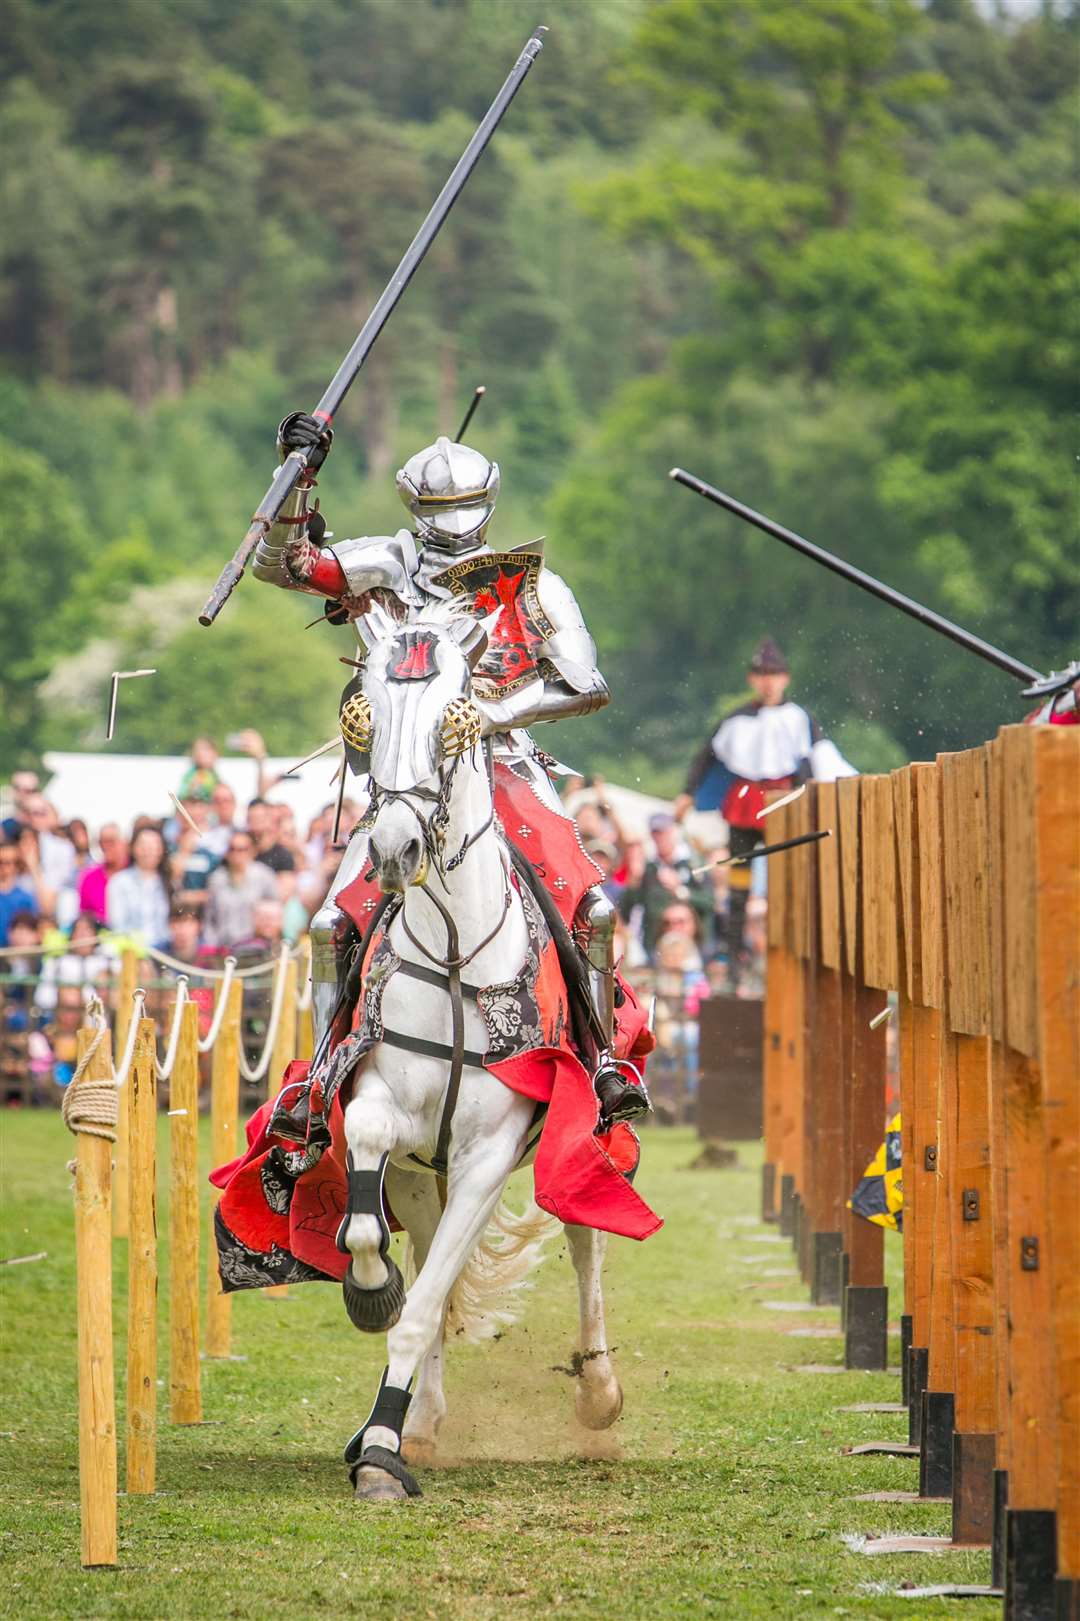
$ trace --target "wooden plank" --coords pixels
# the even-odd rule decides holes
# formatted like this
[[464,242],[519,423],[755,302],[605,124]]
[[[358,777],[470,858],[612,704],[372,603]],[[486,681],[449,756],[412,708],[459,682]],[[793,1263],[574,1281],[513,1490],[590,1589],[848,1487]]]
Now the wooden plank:
[[[938,1065],[934,1081],[935,1151],[933,1235],[930,1313],[928,1390],[939,1392],[955,1391],[955,1340],[953,1310],[952,1216],[955,1187],[949,1125],[956,1064],[955,1039],[943,1024],[937,1047]],[[917,775],[920,852],[920,897],[925,974],[927,962],[926,949],[929,943],[939,965],[938,1006],[942,1005],[945,962],[944,919],[944,865],[941,844],[941,768],[935,767],[932,774]]]
[[156,1132],[157,1124],[156,1039],[154,1021],[143,1017],[139,1023],[131,1069],[120,1105],[127,1103],[129,1126],[129,1258],[127,1375],[126,1481],[129,1495],[154,1493],[156,1477],[157,1383],[157,1305],[158,1283],[156,1195]]
[[912,1271],[910,1302],[912,1318],[912,1345],[923,1348],[929,1347],[932,1303],[932,1279],[937,1187],[936,1164],[928,1161],[927,1150],[937,1146],[937,1081],[940,1064],[941,1011],[912,1004],[911,1113],[911,1150],[904,1162],[904,1235],[909,1235]]
[[1007,1057],[1002,1040],[1004,1025],[1004,956],[1002,941],[1004,925],[1002,855],[1003,831],[1001,782],[1002,752],[998,740],[987,745],[989,913],[991,948],[989,975],[991,1022],[990,1099],[991,1189],[994,1232],[993,1284],[994,1292],[996,1468],[1008,1471],[1008,1455],[1010,1382],[1009,1351],[1008,1257],[1010,1248],[1005,1170],[1007,1153],[1006,1134],[1005,1081]]
[[[787,903],[786,870],[783,855],[768,859],[770,863],[768,890],[767,933],[768,946],[784,949],[787,943]],[[764,825],[768,828],[768,842],[781,842],[788,837],[787,824],[788,807],[784,807],[769,817]],[[768,795],[769,800],[782,796]]]
[[[915,1242],[917,1221],[908,1198],[908,1183],[914,1159],[914,1139],[913,1132],[915,1097],[914,1055],[915,1049],[915,1011],[908,994],[906,976],[902,975],[898,999],[900,1112],[901,1120],[901,1158],[904,1199],[902,1227],[904,1311],[914,1322]],[[912,1345],[921,1344],[912,1338]]]
[[999,734],[1002,757],[1001,775],[1003,843],[1002,856],[1005,1041],[1013,1049],[1035,1059],[1038,1053],[1037,971],[1034,948],[1035,869],[1034,782],[1034,742],[1041,729],[1022,725],[1002,728]]
[[955,1102],[950,1111],[949,1149],[953,1167],[952,1234],[953,1308],[956,1345],[955,1424],[960,1433],[992,1433],[995,1428],[995,1396],[993,1259],[994,1255],[990,1153],[989,1082],[990,1039],[961,1035],[952,1037],[955,1065],[952,1078]]
[[[1008,1047],[1004,1049],[1003,1091],[1006,1153],[1005,1173],[1008,1231],[1009,1366],[1010,1382],[1008,1410],[1009,1507],[1047,1510],[1056,1508],[1056,1451],[1052,1320],[1053,1292],[1048,1240],[1045,1129],[1041,1080],[1037,1061]],[[1023,1265],[1025,1239],[1038,1245],[1039,1265],[1034,1271]]]
[[896,865],[894,845],[891,778],[887,776],[865,776],[861,778],[861,822],[860,839],[862,888],[861,899],[863,926],[863,982],[882,990],[894,990],[898,985]]
[[814,1186],[813,1231],[842,1232],[845,1203],[854,1185],[848,1186],[842,1093],[844,1083],[843,1068],[841,990],[839,971],[818,964],[813,970],[813,1018],[809,1067],[813,1082],[811,1156],[814,1168]]
[[840,844],[839,859],[841,886],[841,920],[844,962],[848,974],[854,976],[857,970],[857,952],[859,937],[859,777],[840,778],[836,784]]
[[836,784],[831,782],[816,784],[816,823],[819,830],[832,829],[832,836],[816,844],[818,909],[818,939],[821,964],[828,969],[839,970],[841,962],[839,839],[837,828],[837,809]]
[[767,946],[764,1021],[763,1082],[763,1104],[765,1161],[776,1169],[773,1187],[774,1200],[772,1214],[779,1214],[779,1164],[781,1156],[783,1111],[783,1034],[782,1025],[784,990],[784,953],[780,947],[771,944]]
[[[869,1022],[881,1008],[881,993],[856,982],[853,989],[851,1037],[848,1171],[850,1180],[848,1197],[882,1143],[886,1121],[885,1082],[887,1034],[884,1024],[871,1031]],[[856,1217],[851,1230],[849,1280],[851,1284],[878,1286],[884,1282],[884,1232],[880,1226]]]
[[[111,1176],[113,1142],[80,1132],[76,1136],[75,1207],[79,1424],[78,1433],[81,1524],[81,1561],[84,1566],[114,1566],[117,1561],[117,1471],[112,1314],[111,1239]],[[112,1078],[107,1034],[94,1053],[85,1072],[86,1082]],[[96,1032],[85,1026],[77,1034],[78,1059],[85,1058]]]
[[918,900],[918,920],[917,925],[920,953],[912,971],[922,982],[917,985],[915,1000],[924,1006],[941,1009],[944,1005],[944,973],[942,951],[944,920],[941,875],[941,818],[939,772],[938,765],[911,766],[915,790],[915,861],[917,868],[913,881],[913,901]]
[[[238,1059],[242,1002],[242,982],[235,980],[228,990],[228,1001],[212,1056],[211,1147],[212,1166],[216,1167],[231,1160],[237,1153],[239,1101],[239,1068]],[[212,1259],[208,1277],[208,1304],[206,1334],[206,1352],[209,1358],[228,1357],[231,1346],[231,1297],[221,1290],[217,1268]],[[211,1258],[216,1253],[211,1239]]]
[[989,849],[985,750],[981,748],[939,756],[942,781],[943,835],[948,963],[945,1010],[952,1031],[975,1037],[990,1033],[989,980],[990,966],[989,914]]
[[906,999],[915,1000],[915,985],[911,947],[914,938],[917,906],[913,891],[915,871],[913,797],[912,774],[909,766],[892,771],[894,845],[896,854],[896,882],[899,938],[898,957],[898,974]]
[[1080,1580],[1080,1331],[1080,807],[1080,728],[1045,727],[1039,729],[1035,744],[1036,848],[1038,1027],[1047,1157],[1047,1228],[1053,1330],[1059,1576]]
[[182,1010],[179,1043],[170,1085],[170,1190],[169,1211],[170,1237],[170,1414],[172,1423],[183,1425],[202,1423],[199,1345],[199,1225],[198,1114],[199,1069],[197,1005],[189,1001]]
[[781,1174],[793,1177],[796,1189],[802,1185],[803,1121],[804,1026],[804,1005],[802,964],[791,952],[785,950],[783,957],[783,973],[784,985],[782,1023],[783,1041],[783,1093],[780,1164]]
[[[813,947],[813,917],[814,895],[813,874],[816,863],[812,846],[803,846],[772,860],[785,860],[788,864],[788,884],[791,949],[803,961],[810,957]],[[810,789],[787,809],[789,837],[802,836],[813,830]]]

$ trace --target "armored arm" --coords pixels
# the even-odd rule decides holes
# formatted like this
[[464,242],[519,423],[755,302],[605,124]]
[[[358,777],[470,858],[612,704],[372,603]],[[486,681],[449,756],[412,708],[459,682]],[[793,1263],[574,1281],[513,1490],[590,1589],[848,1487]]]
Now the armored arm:
[[552,629],[535,652],[538,665],[538,679],[506,699],[482,703],[493,729],[499,731],[591,713],[605,706],[611,698],[607,685],[598,668],[595,644],[586,626],[574,595],[560,576],[544,568],[538,582],[539,602]]

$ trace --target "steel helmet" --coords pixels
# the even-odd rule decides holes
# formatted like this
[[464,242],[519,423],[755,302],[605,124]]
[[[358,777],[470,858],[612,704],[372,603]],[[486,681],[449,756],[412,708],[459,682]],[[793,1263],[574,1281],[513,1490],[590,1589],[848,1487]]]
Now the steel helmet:
[[481,453],[441,435],[434,444],[413,455],[396,475],[396,483],[401,499],[416,521],[418,531],[427,545],[452,553],[465,552],[479,543],[492,514],[499,489],[500,477],[498,464],[490,461]]

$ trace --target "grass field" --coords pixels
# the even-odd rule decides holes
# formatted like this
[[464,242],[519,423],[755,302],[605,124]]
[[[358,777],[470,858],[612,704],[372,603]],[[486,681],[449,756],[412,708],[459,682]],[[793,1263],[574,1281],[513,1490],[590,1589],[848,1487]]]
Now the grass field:
[[[495,1345],[456,1348],[449,1362],[445,1467],[423,1472],[424,1499],[402,1507],[353,1504],[339,1450],[368,1409],[383,1362],[383,1340],[367,1340],[349,1327],[336,1287],[306,1284],[283,1300],[234,1296],[234,1361],[204,1364],[204,1426],[170,1428],[162,1389],[157,1496],[120,1500],[120,1569],[80,1570],[76,1438],[74,1276],[68,1136],[56,1114],[7,1112],[1,1119],[3,1172],[1,1259],[47,1250],[46,1260],[1,1269],[4,1414],[0,1452],[4,1490],[0,1616],[181,1618],[539,1616],[923,1617],[956,1613],[947,1601],[888,1597],[871,1587],[989,1578],[986,1553],[868,1557],[847,1551],[842,1532],[946,1531],[947,1506],[853,1502],[853,1493],[917,1485],[913,1460],[841,1457],[845,1442],[902,1437],[902,1416],[838,1413],[844,1402],[899,1398],[894,1375],[797,1373],[796,1364],[840,1361],[840,1340],[792,1336],[790,1329],[836,1322],[836,1312],[786,1314],[765,1309],[764,1301],[806,1298],[791,1268],[790,1247],[757,1223],[758,1154],[745,1150],[737,1170],[689,1171],[697,1147],[690,1132],[650,1132],[639,1187],[668,1220],[665,1230],[642,1246],[613,1240],[607,1270],[609,1330],[626,1393],[624,1415],[613,1430],[595,1437],[575,1427],[566,1364],[576,1312],[572,1271],[555,1242],[521,1325]],[[118,1399],[122,1403],[126,1254],[114,1245]],[[161,1190],[162,1375],[167,1374],[167,1200]],[[963,1611],[973,1621],[999,1616],[999,1605],[979,1600]]]

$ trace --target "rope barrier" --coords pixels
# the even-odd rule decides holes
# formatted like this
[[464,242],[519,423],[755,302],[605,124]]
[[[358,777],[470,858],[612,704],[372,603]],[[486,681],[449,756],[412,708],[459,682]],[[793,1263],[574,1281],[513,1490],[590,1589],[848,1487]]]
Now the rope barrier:
[[138,1031],[139,1022],[144,1015],[146,992],[140,988],[133,993],[133,1013],[129,1024],[123,1056],[121,1061],[119,1073],[115,1075],[115,1085],[118,1091],[126,1084],[133,1058]]
[[198,1041],[198,1049],[201,1055],[210,1051],[216,1042],[225,1012],[229,989],[235,974],[236,959],[230,956],[226,958],[223,979],[210,1028],[205,1038]]
[[164,1062],[159,1062],[155,1053],[155,1064],[158,1081],[166,1081],[170,1079],[176,1060],[183,1009],[188,999],[188,977],[182,974],[177,980],[176,997],[173,1014],[173,1020],[167,1044]]
[[[89,1021],[97,1026],[96,1034],[80,1060],[62,1099],[61,1112],[64,1122],[72,1133],[95,1136],[115,1143],[118,1118],[118,1088],[115,1076],[100,1080],[84,1080],[84,1075],[101,1044],[108,1041],[109,1029],[101,999],[95,995],[90,998],[87,1011]],[[74,1174],[75,1162],[70,1161],[69,1169]]]
[[248,1083],[258,1082],[266,1075],[275,1043],[283,1006],[285,985],[290,954],[288,946],[283,946],[279,957],[271,1013],[262,1054],[256,1066],[249,1066],[241,1042],[238,1048],[239,1072]]

